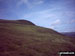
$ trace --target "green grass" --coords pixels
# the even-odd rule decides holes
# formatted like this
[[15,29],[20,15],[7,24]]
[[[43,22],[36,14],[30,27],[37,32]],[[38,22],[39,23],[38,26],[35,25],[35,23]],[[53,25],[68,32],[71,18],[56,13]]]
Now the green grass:
[[74,46],[75,42],[74,39],[66,36],[64,36],[51,29],[41,27],[33,25],[21,24],[17,24],[19,23],[15,24],[17,23],[0,23],[0,56],[58,56],[58,52],[61,51],[74,51],[75,49],[75,44]]

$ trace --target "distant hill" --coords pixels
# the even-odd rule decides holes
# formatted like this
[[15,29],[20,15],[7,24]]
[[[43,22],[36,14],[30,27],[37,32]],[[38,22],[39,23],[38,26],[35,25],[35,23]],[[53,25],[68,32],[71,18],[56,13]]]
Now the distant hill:
[[75,32],[62,32],[61,34],[72,37],[75,37]]
[[37,26],[29,21],[25,20],[0,20],[0,56],[59,56],[59,51],[75,51],[75,39],[70,37],[65,36],[61,34],[60,34],[57,32],[51,29],[41,27]]

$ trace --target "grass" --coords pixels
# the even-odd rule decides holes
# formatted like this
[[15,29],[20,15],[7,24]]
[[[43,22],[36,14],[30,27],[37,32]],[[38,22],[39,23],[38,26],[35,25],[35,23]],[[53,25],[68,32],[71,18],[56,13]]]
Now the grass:
[[61,51],[75,51],[75,44],[74,46],[75,42],[74,39],[70,38],[71,37],[64,36],[51,29],[41,27],[33,25],[23,24],[18,23],[20,24],[16,23],[18,24],[15,23],[2,23],[1,21],[0,26],[0,56],[59,56],[58,52]]

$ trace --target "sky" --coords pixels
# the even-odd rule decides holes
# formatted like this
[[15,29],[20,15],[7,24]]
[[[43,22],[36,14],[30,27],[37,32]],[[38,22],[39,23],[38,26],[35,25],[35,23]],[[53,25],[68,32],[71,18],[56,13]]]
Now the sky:
[[0,19],[4,19],[13,20],[23,19],[28,20],[39,26],[53,29],[59,32],[75,32],[75,0],[0,0]]

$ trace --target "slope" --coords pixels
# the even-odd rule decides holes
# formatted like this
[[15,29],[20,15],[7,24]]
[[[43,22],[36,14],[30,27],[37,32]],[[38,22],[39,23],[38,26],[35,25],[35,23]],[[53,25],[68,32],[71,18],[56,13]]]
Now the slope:
[[[67,37],[63,35],[62,35],[51,29],[40,27],[35,25],[27,24],[24,22],[24,24],[20,24],[19,21],[17,24],[10,21],[10,23],[6,22],[8,23],[4,23],[4,21],[5,21],[7,20],[3,20],[3,23],[1,20],[0,23],[0,56],[59,56],[59,51],[75,51],[75,44],[74,46],[75,42],[74,39],[70,38],[71,37]],[[8,19],[7,21],[9,21]],[[17,22],[16,20],[15,22]]]

